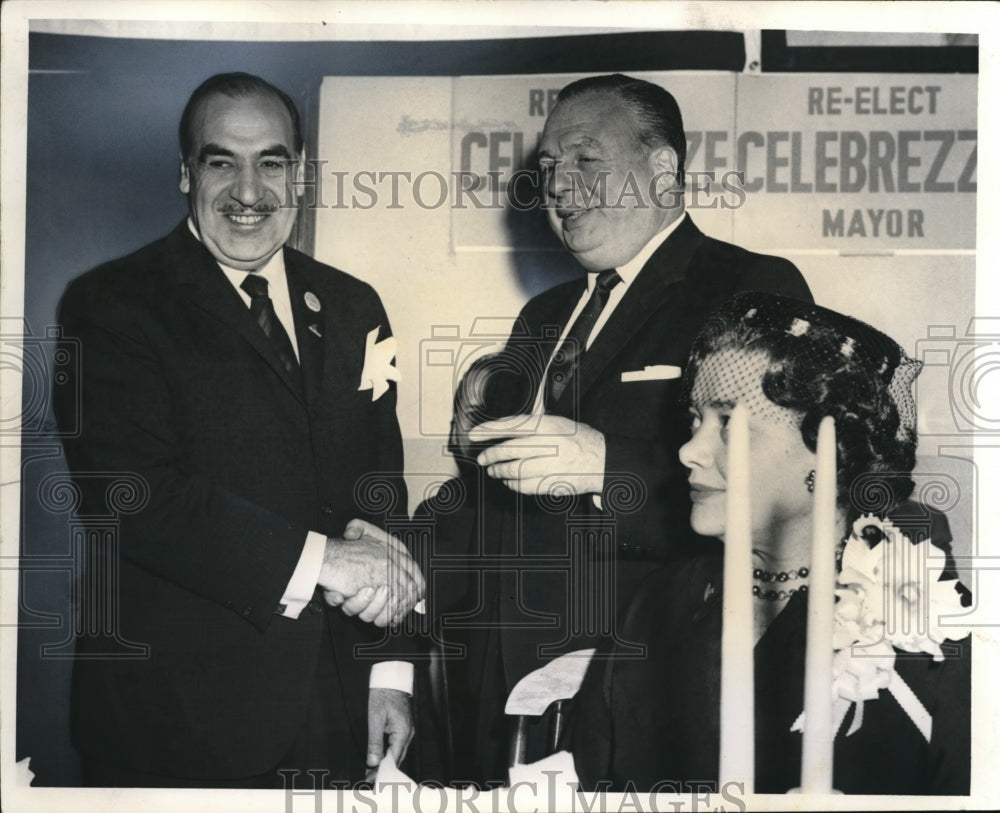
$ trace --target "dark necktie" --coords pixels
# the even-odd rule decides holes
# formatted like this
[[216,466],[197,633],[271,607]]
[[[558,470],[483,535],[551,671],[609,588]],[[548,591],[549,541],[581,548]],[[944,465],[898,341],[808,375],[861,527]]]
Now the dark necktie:
[[255,273],[249,273],[241,284],[241,288],[251,297],[250,311],[260,328],[270,341],[286,371],[294,376],[298,369],[298,365],[295,353],[288,335],[277,316],[271,299],[268,294],[268,280]]
[[566,336],[562,345],[553,357],[549,367],[546,380],[545,401],[546,405],[553,403],[560,397],[576,371],[590,335],[608,300],[611,290],[622,281],[617,271],[612,268],[600,273],[590,297]]

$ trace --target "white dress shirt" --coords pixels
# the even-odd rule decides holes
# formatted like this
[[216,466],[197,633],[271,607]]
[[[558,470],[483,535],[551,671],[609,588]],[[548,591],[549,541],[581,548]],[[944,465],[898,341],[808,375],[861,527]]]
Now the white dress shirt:
[[[650,257],[675,230],[687,216],[686,211],[682,216],[654,235],[632,259],[616,269],[622,281],[611,290],[608,299],[587,339],[585,349],[589,349],[600,332]],[[573,325],[586,306],[596,285],[599,272],[588,272],[587,286],[569,319],[549,360],[539,390],[536,395],[535,408],[536,415],[544,412],[544,397],[545,385],[551,360],[557,353]]]
[[[616,269],[622,281],[611,290],[606,303],[587,338],[585,349],[589,349],[600,332],[650,257],[675,230],[687,216],[687,212],[654,235],[632,259]],[[548,362],[536,397],[534,409],[536,415],[544,414],[544,402],[545,386],[551,361],[561,347],[574,323],[586,306],[594,290],[599,272],[588,272],[587,286],[570,317]],[[596,493],[591,495],[593,503],[599,510],[603,510],[601,495]]]

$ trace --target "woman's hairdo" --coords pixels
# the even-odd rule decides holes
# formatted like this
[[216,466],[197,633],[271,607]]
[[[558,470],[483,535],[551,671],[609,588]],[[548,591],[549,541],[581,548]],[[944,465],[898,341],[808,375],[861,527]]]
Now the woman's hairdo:
[[[810,450],[815,451],[819,423],[827,414],[835,418],[838,461],[838,503],[859,512],[879,509],[886,511],[912,494],[916,447],[916,411],[912,395],[912,383],[923,364],[908,357],[896,342],[870,325],[831,310],[789,298],[754,292],[736,294],[709,318],[694,343],[685,373],[685,390],[689,398],[700,370],[708,357],[728,350],[765,355],[767,360],[760,386],[768,401],[796,415],[803,441]],[[872,494],[881,494],[881,504],[872,505]]]

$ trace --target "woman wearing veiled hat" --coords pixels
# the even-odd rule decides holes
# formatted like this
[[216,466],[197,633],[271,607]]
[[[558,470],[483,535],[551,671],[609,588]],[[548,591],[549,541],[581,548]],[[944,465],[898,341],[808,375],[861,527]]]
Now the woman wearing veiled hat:
[[[910,387],[920,367],[889,337],[866,324],[818,306],[764,294],[736,295],[708,322],[695,343],[685,374],[692,418],[692,438],[679,452],[690,473],[693,530],[725,541],[728,419],[735,404],[746,404],[749,417],[753,566],[756,793],[782,793],[799,786],[806,630],[817,431],[826,415],[835,418],[837,445],[837,519],[829,531],[829,552],[839,562],[831,690],[835,699],[834,787],[841,792],[875,794],[968,794],[970,758],[970,636],[959,625],[970,595],[953,575],[945,553],[885,516],[910,497],[916,448],[915,411]],[[630,607],[621,638],[647,647],[647,658],[595,658],[577,702],[573,751],[583,786],[675,791],[702,790],[718,782],[722,591],[722,557],[705,555],[661,571],[648,580]],[[885,512],[878,516],[858,510],[875,493],[883,496]]]

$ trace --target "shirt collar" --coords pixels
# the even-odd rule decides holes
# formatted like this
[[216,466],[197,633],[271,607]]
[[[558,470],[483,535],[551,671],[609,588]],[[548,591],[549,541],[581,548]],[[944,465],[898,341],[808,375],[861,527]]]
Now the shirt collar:
[[633,282],[654,252],[658,249],[683,221],[687,216],[686,212],[665,228],[655,234],[633,258],[622,266],[616,269],[627,286]]
[[[280,248],[262,267],[255,272],[234,269],[216,261],[219,266],[233,285],[239,288],[248,273],[257,273],[269,281],[271,291],[276,281],[284,278],[285,268],[283,258],[284,251]],[[195,238],[202,242],[199,234],[190,216],[187,220],[188,226]]]

